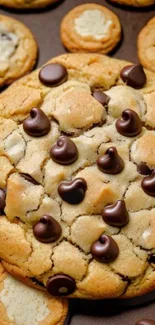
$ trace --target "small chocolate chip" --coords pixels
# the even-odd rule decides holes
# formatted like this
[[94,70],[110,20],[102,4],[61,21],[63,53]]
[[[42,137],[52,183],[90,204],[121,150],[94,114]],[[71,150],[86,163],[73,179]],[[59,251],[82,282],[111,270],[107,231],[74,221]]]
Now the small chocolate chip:
[[108,225],[119,227],[125,226],[128,222],[129,220],[129,216],[128,212],[126,208],[125,202],[122,200],[117,200],[115,204],[109,205],[104,208],[102,213],[103,219]]
[[60,196],[62,199],[63,200],[70,204],[78,204],[83,201],[84,197],[85,197],[85,193],[87,189],[87,184],[84,178],[77,178],[70,182],[61,182],[58,188],[58,192]]
[[143,163],[143,162],[137,165],[137,170],[140,174],[145,175],[149,175],[153,172],[152,171],[146,164],[147,163]]
[[12,39],[8,33],[0,33],[0,39],[5,40],[12,41]]
[[94,258],[100,262],[105,263],[111,262],[115,260],[117,257],[119,253],[119,249],[117,244],[113,239],[111,236],[105,235],[103,234],[91,247],[91,253]]
[[116,128],[118,132],[124,136],[129,137],[133,137],[141,133],[142,129],[142,123],[137,113],[132,110],[128,109],[127,109],[122,112],[122,117],[117,120],[116,123]]
[[97,164],[99,169],[103,172],[109,174],[117,174],[121,172],[124,168],[124,162],[120,156],[119,156],[116,148],[114,147],[110,147],[105,153],[105,154],[97,159]]
[[56,275],[50,278],[49,279],[46,285],[47,291],[53,296],[66,296],[72,294],[76,289],[76,285],[75,280],[70,277],[66,275]]
[[62,65],[58,63],[52,63],[45,66],[40,70],[39,77],[40,81],[44,84],[51,87],[53,86],[57,86],[63,83],[67,80],[68,76],[67,69]]
[[43,215],[45,216],[42,216],[38,223],[34,226],[33,231],[35,238],[39,241],[45,243],[50,243],[54,242],[60,238],[62,231],[60,224],[51,216],[47,215]]
[[151,263],[155,264],[155,253],[154,253],[150,255],[149,258],[149,263]]
[[125,66],[122,70],[120,74],[122,79],[127,85],[132,87],[138,89],[142,88],[145,84],[146,82],[146,75],[143,69],[142,65],[136,64],[138,65],[131,65]]
[[142,180],[141,185],[144,192],[150,196],[151,196],[155,197],[155,170],[152,170],[154,171],[150,174],[152,175],[147,176]]
[[4,212],[3,213],[6,203],[6,191],[5,190],[0,188],[0,214],[1,216]]
[[104,93],[100,91],[94,91],[92,94],[93,97],[104,106],[107,107],[110,100],[110,97]]
[[28,118],[24,120],[23,125],[24,131],[29,135],[33,137],[41,137],[49,133],[50,129],[51,129],[51,125],[49,120],[45,113],[40,109],[38,108],[34,108],[30,111],[30,115]]
[[33,178],[28,174],[24,173],[20,173],[21,176],[26,180],[31,183],[35,185],[39,185],[39,183]]
[[76,146],[72,140],[69,137],[65,136],[61,136],[53,147],[51,148],[50,155],[53,160],[59,164],[65,165],[69,165],[76,161],[78,157],[78,151]]
[[139,320],[136,324],[137,325],[155,325],[155,320],[147,319],[143,319]]

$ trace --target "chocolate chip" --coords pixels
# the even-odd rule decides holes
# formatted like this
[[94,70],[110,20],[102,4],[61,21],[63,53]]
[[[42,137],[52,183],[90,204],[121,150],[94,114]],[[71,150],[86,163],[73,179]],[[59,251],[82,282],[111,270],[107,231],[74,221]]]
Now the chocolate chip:
[[84,197],[85,197],[85,193],[87,189],[87,184],[84,178],[77,178],[70,182],[63,182],[59,185],[58,190],[58,192],[59,194],[62,199],[63,200],[70,204],[78,204],[83,201]]
[[1,40],[5,40],[12,41],[12,39],[8,33],[0,33],[0,38]]
[[56,275],[50,278],[49,279],[46,285],[47,291],[53,296],[66,296],[72,294],[76,289],[76,285],[75,280],[70,277],[66,275]]
[[51,126],[50,122],[48,118],[44,112],[41,109],[37,108],[33,108],[30,112],[30,116],[26,119],[24,120],[23,125],[24,131],[29,135],[33,137],[41,137],[49,133]]
[[5,200],[6,202],[6,191],[5,190],[0,188],[0,215],[2,215],[6,204]]
[[39,77],[40,81],[44,84],[48,86],[57,86],[63,83],[67,80],[68,76],[68,74],[66,68],[62,65],[58,63],[52,63],[45,66],[40,70]]
[[102,213],[103,219],[108,225],[119,227],[125,226],[128,222],[129,220],[129,216],[128,212],[126,208],[125,202],[122,200],[117,200],[115,204],[109,205],[104,208]]
[[52,159],[59,164],[65,165],[69,165],[76,161],[78,157],[78,151],[76,146],[72,140],[66,136],[61,136],[56,143],[51,149],[50,154]]
[[143,69],[142,65],[136,64],[138,65],[131,65],[125,66],[122,70],[120,74],[122,79],[127,85],[132,87],[138,89],[142,88],[145,84],[146,82],[146,75]]
[[152,253],[149,257],[149,262],[155,264],[155,252],[153,255]]
[[110,100],[110,97],[104,93],[100,91],[94,91],[92,94],[93,97],[104,106],[107,107]]
[[100,262],[105,263],[111,262],[115,260],[117,257],[119,253],[119,249],[117,244],[113,239],[111,236],[105,235],[103,233],[99,239],[99,240],[94,243],[91,247],[91,253],[94,258]]
[[39,185],[39,183],[33,178],[28,174],[24,173],[20,173],[20,174],[23,178],[29,182],[34,184],[35,185]]
[[150,196],[151,196],[155,197],[155,170],[152,170],[154,171],[150,174],[152,175],[147,176],[142,180],[141,185],[144,192]]
[[54,242],[60,238],[62,231],[60,224],[51,216],[47,215],[43,215],[45,216],[42,216],[39,222],[34,226],[33,231],[35,238],[39,241],[45,243],[50,243]]
[[141,319],[143,320],[139,320],[136,324],[137,325],[155,325],[155,320],[147,319]]
[[152,171],[146,164],[147,163],[143,163],[143,162],[137,165],[137,170],[140,174],[145,175],[149,175],[153,172]]
[[132,110],[128,109],[127,109],[122,112],[122,118],[119,118],[116,122],[116,128],[118,132],[124,136],[131,137],[133,137],[141,133],[142,129],[142,123],[137,113]]
[[117,174],[121,172],[124,168],[124,162],[120,156],[119,156],[116,148],[114,147],[110,147],[105,153],[105,154],[97,159],[97,164],[99,169],[103,172],[109,174]]

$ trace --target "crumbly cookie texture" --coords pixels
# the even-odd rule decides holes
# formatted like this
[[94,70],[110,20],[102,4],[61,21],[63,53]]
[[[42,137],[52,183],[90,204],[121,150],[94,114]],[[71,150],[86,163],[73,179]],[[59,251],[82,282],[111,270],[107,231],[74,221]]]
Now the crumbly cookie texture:
[[0,15],[0,87],[10,84],[15,80],[27,73],[31,71],[36,61],[37,55],[37,45],[35,40],[31,32],[24,24],[19,21],[4,15]]
[[60,33],[62,41],[64,45],[69,51],[74,52],[97,52],[105,54],[111,51],[117,44],[121,38],[121,26],[118,17],[110,10],[103,6],[93,3],[91,4],[84,4],[76,7],[71,10],[63,19],[61,25],[61,29]]
[[155,0],[109,0],[111,1],[115,3],[116,3],[127,6],[140,7],[146,7],[152,5],[154,5],[155,4]]
[[97,54],[65,54],[52,60],[43,68],[32,73],[16,82],[0,95],[0,208],[1,212],[0,223],[0,256],[6,269],[14,275],[32,284],[32,279],[53,295],[98,299],[116,297],[126,298],[144,294],[155,288],[155,173],[155,156],[154,151],[155,133],[154,129],[155,119],[153,100],[155,93],[155,74],[148,70],[144,72],[141,66],[128,63]]
[[155,72],[155,17],[149,20],[149,21],[140,32],[138,36],[137,44],[138,48],[138,56],[141,63],[144,67],[151,70]]
[[28,325],[32,324],[37,325],[63,325],[66,317],[68,308],[67,301],[60,298],[55,298],[48,295],[48,294],[29,287],[15,279],[5,271],[2,265],[0,265],[0,305],[1,325]]
[[53,3],[59,2],[61,0],[0,0],[0,5],[2,5],[6,7],[18,9],[25,9],[42,8],[47,7],[49,5]]

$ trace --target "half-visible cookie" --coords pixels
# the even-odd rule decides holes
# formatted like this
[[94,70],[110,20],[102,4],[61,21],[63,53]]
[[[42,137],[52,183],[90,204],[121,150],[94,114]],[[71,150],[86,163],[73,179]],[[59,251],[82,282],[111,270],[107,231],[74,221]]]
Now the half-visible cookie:
[[140,32],[138,36],[138,42],[137,40],[138,50],[138,56],[141,63],[144,67],[151,70],[155,72],[155,17],[153,17],[143,28]]
[[0,87],[7,85],[11,83],[28,72],[30,72],[34,66],[37,58],[37,45],[34,37],[31,32],[23,23],[8,16],[0,15]]
[[113,50],[121,39],[121,26],[118,17],[110,10],[104,6],[93,3],[89,4],[90,3],[74,7],[63,19],[61,25],[61,29],[60,33],[62,42],[67,49],[72,52],[98,52],[103,54],[108,53]]
[[25,9],[42,8],[47,7],[49,5],[53,3],[59,2],[61,0],[27,0],[0,0],[0,5],[2,5],[6,7],[18,9]]
[[109,0],[112,1],[114,3],[116,3],[127,6],[141,7],[145,7],[155,4],[155,0]]

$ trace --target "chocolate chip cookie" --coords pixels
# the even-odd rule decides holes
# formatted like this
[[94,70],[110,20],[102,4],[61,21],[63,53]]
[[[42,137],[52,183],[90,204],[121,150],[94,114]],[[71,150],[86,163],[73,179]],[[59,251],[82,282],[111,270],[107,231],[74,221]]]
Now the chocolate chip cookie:
[[60,33],[62,42],[67,49],[72,52],[98,52],[103,54],[108,53],[113,50],[121,39],[121,26],[118,17],[110,10],[104,6],[93,3],[91,4],[84,4],[76,7],[71,10],[63,19],[61,25],[61,29]]
[[155,134],[154,130],[155,122],[154,102],[155,98],[155,74],[149,70],[144,71],[141,65],[136,65],[97,54],[65,54],[50,61],[42,68],[16,82],[0,95],[0,250],[0,256],[6,269],[15,276],[32,283],[34,278],[40,288],[48,291],[51,295],[98,299],[119,297],[129,298],[148,293],[155,288]]
[[53,3],[59,2],[62,0],[0,0],[0,5],[2,5],[6,7],[18,9],[25,9],[42,8],[47,7],[49,5]]
[[0,87],[11,84],[15,80],[27,73],[31,71],[36,61],[37,57],[37,45],[35,40],[31,32],[23,23],[8,16],[0,15]]
[[155,0],[109,0],[112,1],[114,3],[116,3],[127,6],[140,7],[146,7],[152,5],[154,5],[155,4]]
[[155,17],[149,20],[149,21],[143,28],[140,32],[138,36],[138,43],[137,41],[138,49],[138,56],[141,63],[144,67],[151,70],[155,72]]

